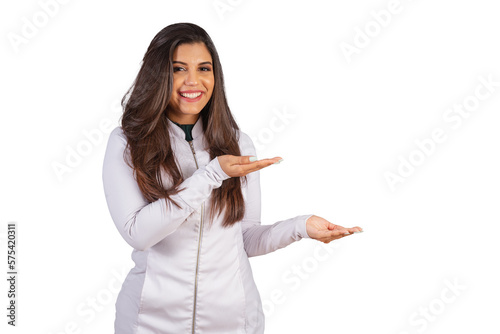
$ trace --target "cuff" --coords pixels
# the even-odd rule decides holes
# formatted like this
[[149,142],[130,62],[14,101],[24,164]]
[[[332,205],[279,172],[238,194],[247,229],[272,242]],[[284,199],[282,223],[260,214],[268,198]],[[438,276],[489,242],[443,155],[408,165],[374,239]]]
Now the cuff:
[[307,226],[306,228],[307,223],[307,219],[314,215],[313,214],[309,214],[307,215],[302,215],[297,217],[297,231],[300,237],[303,238],[310,238],[310,237],[307,233]]
[[215,158],[211,160],[209,164],[206,166],[208,167],[210,166],[220,182],[221,182],[227,179],[232,178],[224,172],[219,162],[217,157],[215,157]]

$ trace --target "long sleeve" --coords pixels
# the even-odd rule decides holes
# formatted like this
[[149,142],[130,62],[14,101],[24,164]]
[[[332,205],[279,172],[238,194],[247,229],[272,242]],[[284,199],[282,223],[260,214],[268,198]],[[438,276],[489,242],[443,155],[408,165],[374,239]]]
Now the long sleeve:
[[230,178],[222,169],[216,157],[205,166],[200,166],[191,177],[187,178],[179,186],[186,189],[170,197],[182,207],[177,208],[174,204],[162,198],[150,203],[143,197],[133,173],[133,169],[128,166],[124,159],[123,155],[126,145],[126,139],[121,133],[121,127],[112,131],[108,141],[103,166],[103,183],[107,204],[112,218],[119,232],[129,245],[138,250],[144,250],[154,245],[177,229],[191,213],[195,211],[210,195],[213,189],[220,187],[223,180]]
[[[306,228],[306,221],[312,214],[298,216],[277,222],[271,225],[261,225],[261,200],[260,177],[260,170],[247,175],[247,191],[245,213],[244,219],[241,221],[244,244],[246,252],[249,257],[263,255],[284,247],[303,238],[309,238]],[[247,151],[242,155],[256,155],[255,148],[249,137],[247,139]]]

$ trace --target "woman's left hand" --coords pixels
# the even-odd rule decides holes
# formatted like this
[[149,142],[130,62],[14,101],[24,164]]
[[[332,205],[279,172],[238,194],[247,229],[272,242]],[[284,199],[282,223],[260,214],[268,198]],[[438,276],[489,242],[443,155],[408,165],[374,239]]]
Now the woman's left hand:
[[362,232],[361,228],[357,226],[352,228],[345,228],[339,225],[336,225],[331,223],[325,219],[315,215],[314,215],[306,220],[306,226],[307,232],[310,238],[315,239],[324,243],[328,243],[334,240],[339,239],[346,236],[351,235],[356,232]]

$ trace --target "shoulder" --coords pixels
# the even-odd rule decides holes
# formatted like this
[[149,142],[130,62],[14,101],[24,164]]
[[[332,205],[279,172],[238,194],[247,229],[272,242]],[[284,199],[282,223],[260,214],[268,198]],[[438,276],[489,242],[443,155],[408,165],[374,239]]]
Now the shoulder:
[[113,129],[109,135],[107,145],[106,151],[124,151],[127,145],[127,138],[125,135],[121,126],[118,126]]
[[244,132],[240,130],[238,130],[238,141],[241,153],[242,156],[251,155],[256,155],[256,150],[253,142],[250,136]]
[[115,136],[117,136],[125,138],[125,136],[123,130],[121,126],[117,126],[111,131],[110,136],[110,137]]
[[125,135],[121,126],[116,126],[111,132],[109,136],[109,142],[121,142],[126,144],[127,140],[126,136]]
[[117,126],[110,132],[105,153],[105,164],[108,159],[114,160],[119,158],[121,162],[125,161],[130,165],[130,151],[127,147],[127,138],[125,135],[121,126]]

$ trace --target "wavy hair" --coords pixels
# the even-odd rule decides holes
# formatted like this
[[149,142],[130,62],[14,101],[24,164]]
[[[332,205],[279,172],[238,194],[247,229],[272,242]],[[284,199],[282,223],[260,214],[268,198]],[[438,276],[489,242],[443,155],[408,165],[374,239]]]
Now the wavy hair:
[[[163,198],[180,208],[180,206],[170,197],[185,189],[178,189],[183,180],[179,168],[176,164],[168,129],[172,125],[168,122],[166,110],[172,95],[173,83],[173,55],[176,48],[182,44],[204,43],[212,57],[214,77],[214,86],[212,95],[205,107],[200,112],[204,136],[211,159],[221,155],[241,155],[238,143],[238,126],[231,112],[226,99],[222,69],[217,51],[213,42],[205,30],[193,23],[176,23],[163,28],[152,40],[144,56],[137,77],[120,102],[124,110],[120,123],[127,140],[127,146],[124,154],[130,154],[132,168],[139,187],[145,198],[150,202]],[[232,177],[223,181],[221,187],[213,189],[210,210],[210,217],[224,213],[223,226],[228,227],[244,218],[245,206],[241,188],[242,179],[246,182],[246,177]],[[162,182],[161,169],[172,179],[172,187],[166,190]]]

